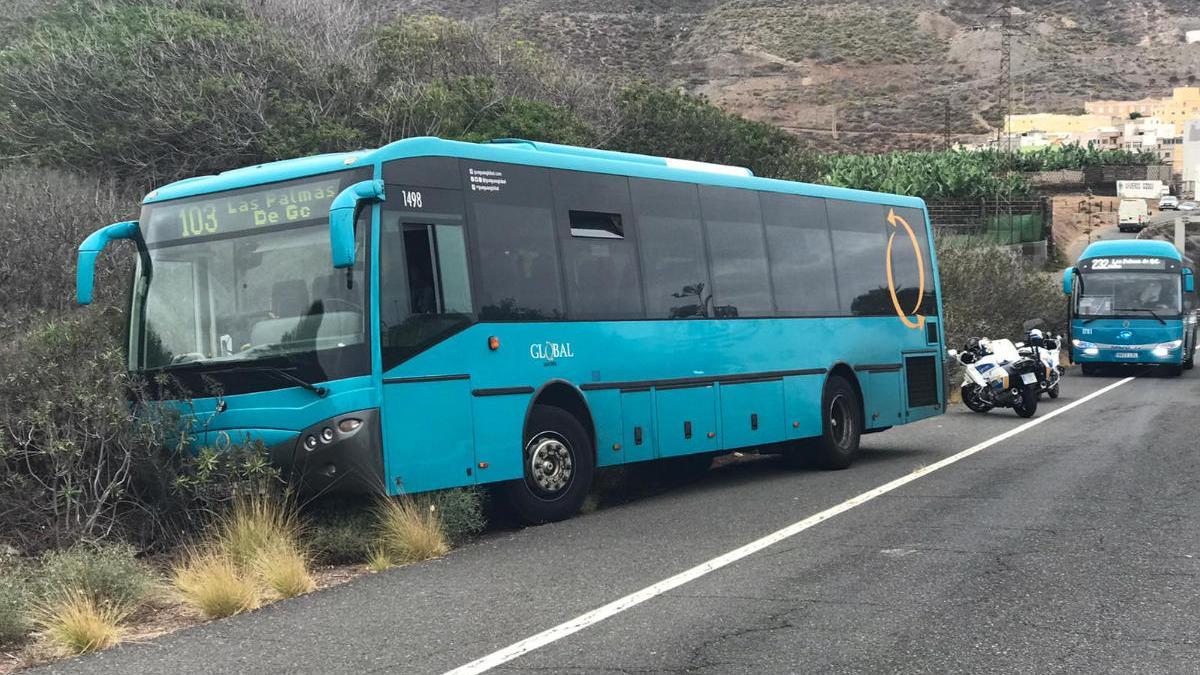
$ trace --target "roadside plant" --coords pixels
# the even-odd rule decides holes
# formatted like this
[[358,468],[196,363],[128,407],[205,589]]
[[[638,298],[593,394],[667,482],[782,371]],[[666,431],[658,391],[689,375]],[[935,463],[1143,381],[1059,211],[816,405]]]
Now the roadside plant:
[[71,589],[35,609],[34,623],[47,641],[63,653],[72,655],[105,649],[119,643],[124,633],[121,623],[129,615],[129,608],[123,605],[96,600],[90,593],[77,589]]
[[417,562],[443,556],[450,550],[443,524],[435,502],[424,496],[403,496],[398,498],[381,498],[375,509],[377,521],[378,550],[394,562],[400,564]]
[[206,617],[211,619],[222,618],[257,608],[260,603],[260,593],[254,578],[241,569],[226,555],[220,550],[210,548],[189,551],[181,562],[173,569],[172,581],[184,602],[198,610]]
[[48,552],[40,558],[35,577],[39,587],[38,596],[46,600],[60,599],[68,594],[86,594],[99,605],[133,608],[140,604],[156,584],[155,576],[148,566],[136,558],[136,550],[127,543],[90,545],[80,544],[66,550]]
[[366,562],[367,569],[373,572],[382,572],[395,566],[391,558],[382,546],[374,546],[369,550]]
[[279,540],[268,544],[259,550],[251,564],[252,569],[269,590],[282,599],[294,597],[311,592],[316,588],[316,584],[309,570],[309,560],[303,551],[293,542]]

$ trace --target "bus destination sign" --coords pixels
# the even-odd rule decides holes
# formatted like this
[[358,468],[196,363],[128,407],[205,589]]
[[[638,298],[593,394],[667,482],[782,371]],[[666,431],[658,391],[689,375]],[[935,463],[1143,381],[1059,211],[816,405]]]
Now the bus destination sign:
[[1175,262],[1166,258],[1143,256],[1120,256],[1116,257],[1103,257],[1089,258],[1080,265],[1086,271],[1130,270],[1137,271],[1160,271],[1169,270],[1175,268]]
[[205,199],[201,198],[152,205],[149,223],[145,230],[147,242],[158,244],[200,237],[249,231],[260,228],[294,223],[327,217],[330,204],[339,192],[341,177],[327,177],[317,180],[286,184]]

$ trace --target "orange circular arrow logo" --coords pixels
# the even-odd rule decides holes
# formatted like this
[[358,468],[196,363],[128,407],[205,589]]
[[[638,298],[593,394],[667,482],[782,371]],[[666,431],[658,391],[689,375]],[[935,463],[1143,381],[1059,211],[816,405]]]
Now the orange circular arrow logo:
[[[919,329],[924,325],[925,317],[918,313],[924,298],[925,286],[925,274],[923,260],[917,236],[908,222],[902,217],[896,214],[893,209],[889,209],[887,221],[894,228],[889,237],[886,252],[886,268],[888,287],[893,304],[897,314],[903,323],[908,327],[914,329]],[[918,271],[918,286],[916,303],[911,312],[905,312],[900,303],[894,278],[892,261],[894,239],[901,225],[911,242],[916,259]],[[915,321],[910,319],[910,315],[915,317]]]

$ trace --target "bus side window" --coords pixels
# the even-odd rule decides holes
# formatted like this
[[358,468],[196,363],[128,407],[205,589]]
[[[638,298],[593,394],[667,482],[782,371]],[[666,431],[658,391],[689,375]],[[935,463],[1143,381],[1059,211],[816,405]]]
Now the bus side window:
[[887,315],[895,312],[886,280],[885,261],[887,234],[886,210],[879,204],[829,199],[826,201],[832,238],[839,296],[842,315]]
[[830,238],[824,199],[786,194],[764,192],[760,194],[766,230],[774,295],[778,314],[782,316],[829,316],[838,314],[838,302]]
[[630,203],[628,179],[623,177],[555,169],[551,175],[554,192],[557,227],[562,253],[568,312],[571,319],[598,320],[640,318],[644,317]]
[[644,179],[630,179],[631,194],[638,227],[637,235],[642,268],[647,317],[651,319],[708,317],[713,315],[711,288],[701,226],[698,188],[692,184]]
[[702,213],[708,245],[708,255],[713,286],[713,300],[715,316],[722,317],[755,316],[770,316],[774,309],[771,294],[764,235],[759,198],[756,191],[701,185],[700,192]]

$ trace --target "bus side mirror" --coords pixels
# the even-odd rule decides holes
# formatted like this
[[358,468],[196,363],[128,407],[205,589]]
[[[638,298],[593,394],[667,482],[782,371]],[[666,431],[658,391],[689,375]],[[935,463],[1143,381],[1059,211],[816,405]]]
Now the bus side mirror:
[[330,227],[330,241],[333,267],[338,268],[352,267],[355,262],[355,239],[354,222],[360,205],[365,202],[384,200],[384,183],[380,180],[367,180],[352,185],[338,194],[331,204],[329,217]]
[[1185,267],[1182,272],[1183,274],[1183,288],[1184,292],[1190,293],[1194,292],[1194,278],[1192,270]]
[[1073,279],[1076,269],[1073,267],[1069,267],[1063,271],[1062,286],[1063,293],[1068,296],[1072,295],[1073,285]]
[[78,248],[76,279],[76,297],[78,305],[92,304],[96,258],[109,242],[121,239],[139,239],[140,233],[138,221],[123,221],[106,226],[96,231],[86,238]]

